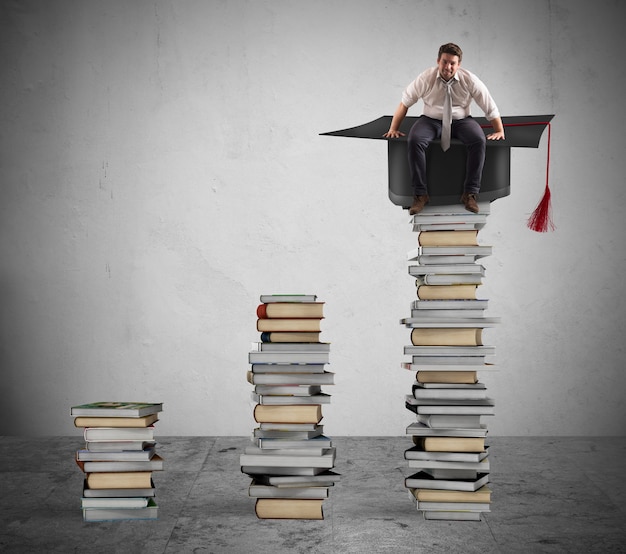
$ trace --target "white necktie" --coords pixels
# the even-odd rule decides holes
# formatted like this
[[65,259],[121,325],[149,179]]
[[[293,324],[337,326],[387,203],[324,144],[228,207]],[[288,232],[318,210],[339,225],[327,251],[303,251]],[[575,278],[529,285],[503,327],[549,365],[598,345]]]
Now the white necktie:
[[452,108],[451,93],[451,88],[454,81],[452,79],[445,83],[446,91],[444,98],[442,123],[441,140],[441,146],[443,151],[447,151],[450,147],[451,133]]

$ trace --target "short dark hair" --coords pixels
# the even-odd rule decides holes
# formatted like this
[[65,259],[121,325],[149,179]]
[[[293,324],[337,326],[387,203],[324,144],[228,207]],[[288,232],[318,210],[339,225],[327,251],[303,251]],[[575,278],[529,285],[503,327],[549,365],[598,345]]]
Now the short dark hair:
[[447,54],[459,56],[459,61],[463,60],[462,59],[462,52],[461,48],[457,45],[453,43],[446,43],[440,47],[438,54],[438,59],[442,58],[441,57],[443,53]]

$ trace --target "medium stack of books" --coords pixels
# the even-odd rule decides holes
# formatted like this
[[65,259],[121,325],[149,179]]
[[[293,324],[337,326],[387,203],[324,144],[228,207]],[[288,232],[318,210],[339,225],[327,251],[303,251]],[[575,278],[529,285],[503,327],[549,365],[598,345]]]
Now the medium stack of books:
[[333,470],[336,454],[331,439],[324,434],[322,420],[322,404],[330,403],[330,395],[322,391],[322,386],[334,384],[334,374],[324,369],[329,362],[330,343],[320,341],[324,302],[318,302],[316,295],[262,295],[257,310],[257,330],[261,333],[260,342],[255,342],[249,356],[248,382],[253,385],[252,400],[256,403],[253,414],[258,427],[254,429],[251,443],[240,457],[241,470],[253,479],[249,487],[249,496],[255,498],[255,512],[259,519],[323,519],[322,503],[339,477]]
[[83,521],[96,521],[158,519],[158,510],[152,473],[163,469],[163,460],[155,451],[154,423],[158,422],[158,413],[162,411],[162,403],[116,402],[98,402],[71,407],[75,427],[84,428],[85,448],[76,452],[76,462],[85,475],[82,500]]
[[412,302],[410,317],[402,319],[401,323],[410,329],[411,344],[404,347],[404,354],[411,357],[411,361],[402,363],[403,368],[415,373],[411,394],[406,396],[406,408],[416,414],[416,421],[407,427],[406,434],[412,437],[413,446],[404,452],[409,468],[415,472],[404,480],[410,497],[426,519],[480,520],[482,513],[490,511],[491,491],[488,484],[490,469],[486,440],[487,428],[481,417],[494,414],[494,402],[487,394],[486,386],[478,380],[478,372],[495,369],[492,360],[496,348],[483,344],[483,331],[500,323],[498,318],[486,316],[487,300],[477,298],[477,290],[486,272],[478,260],[491,254],[491,247],[478,244],[478,233],[486,223],[490,205],[482,201],[478,215],[468,212],[461,206],[429,206],[411,218],[412,230],[417,233],[419,247],[408,253],[408,273],[416,280],[417,298]]

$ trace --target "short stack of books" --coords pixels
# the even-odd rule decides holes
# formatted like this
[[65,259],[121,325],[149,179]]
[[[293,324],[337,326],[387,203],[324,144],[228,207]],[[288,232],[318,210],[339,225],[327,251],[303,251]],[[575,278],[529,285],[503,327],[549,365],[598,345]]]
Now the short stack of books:
[[248,496],[255,498],[255,512],[259,519],[323,519],[322,503],[339,477],[333,470],[336,454],[331,439],[324,434],[322,419],[322,405],[330,403],[330,395],[322,391],[323,386],[334,384],[334,373],[325,370],[329,360],[330,344],[320,340],[324,303],[317,301],[316,295],[262,295],[257,310],[257,331],[261,333],[260,341],[254,343],[248,357],[250,366],[246,380],[255,387],[251,397],[255,403],[253,414],[258,426],[253,432],[251,443],[240,457],[241,470],[252,478]]
[[415,374],[411,392],[405,399],[406,408],[416,414],[416,421],[407,427],[406,434],[412,437],[413,446],[404,453],[410,470],[415,472],[404,480],[410,497],[426,519],[480,520],[482,513],[490,511],[491,491],[488,484],[490,469],[486,439],[487,427],[482,417],[494,414],[494,402],[487,394],[486,386],[478,380],[478,372],[495,368],[491,361],[496,349],[483,343],[483,331],[500,323],[498,318],[484,316],[488,301],[477,297],[477,289],[486,273],[479,259],[491,255],[491,247],[478,244],[478,233],[486,223],[490,205],[482,201],[478,215],[467,211],[461,206],[429,206],[411,218],[412,230],[417,233],[419,246],[408,254],[408,273],[415,279],[417,294],[411,305],[410,317],[400,320],[410,331],[411,344],[404,347],[404,354],[412,358],[401,366]]
[[116,402],[97,402],[71,407],[75,427],[84,428],[85,448],[76,452],[76,462],[85,475],[82,498],[83,521],[97,521],[157,519],[158,510],[152,473],[163,469],[163,460],[155,451],[154,423],[158,422],[158,415],[162,410],[162,403]]

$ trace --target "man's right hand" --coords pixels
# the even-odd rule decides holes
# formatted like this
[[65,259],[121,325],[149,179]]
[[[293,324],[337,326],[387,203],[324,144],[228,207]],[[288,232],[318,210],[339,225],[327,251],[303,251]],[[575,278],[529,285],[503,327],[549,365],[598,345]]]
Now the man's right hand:
[[383,137],[388,138],[397,138],[405,136],[405,134],[397,130],[392,130],[390,129],[389,131],[383,134]]

